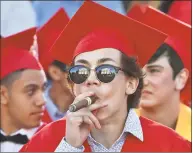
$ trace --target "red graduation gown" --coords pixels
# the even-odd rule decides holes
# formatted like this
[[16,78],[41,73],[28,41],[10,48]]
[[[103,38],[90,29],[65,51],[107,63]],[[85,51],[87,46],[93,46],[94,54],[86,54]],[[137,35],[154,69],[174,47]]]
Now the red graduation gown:
[[[130,134],[128,135],[126,140],[125,143],[122,148],[122,152],[176,152],[191,152],[191,143],[181,137],[171,129],[154,122],[142,117],[140,117],[140,121],[142,126],[143,131],[144,141],[143,142],[138,139]],[[47,125],[39,132],[25,145],[23,147],[20,151],[21,152],[54,152],[57,147],[61,141],[65,134],[65,121],[66,120],[63,119],[56,121]],[[85,152],[91,152],[91,150],[89,146],[87,141],[83,144],[85,148]]]
[[45,108],[44,114],[42,118],[42,120],[44,123],[48,123],[53,122],[53,121],[50,116],[47,110]]

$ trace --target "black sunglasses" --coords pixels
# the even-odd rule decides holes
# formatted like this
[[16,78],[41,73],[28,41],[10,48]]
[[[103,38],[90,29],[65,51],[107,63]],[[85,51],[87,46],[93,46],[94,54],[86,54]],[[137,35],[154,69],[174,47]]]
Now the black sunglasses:
[[[99,81],[104,83],[108,83],[112,81],[115,77],[119,70],[123,71],[123,69],[122,68],[107,64],[102,64],[104,65],[100,65],[95,68],[94,67],[95,73]],[[76,65],[72,67],[71,67],[68,72],[69,73],[69,77],[73,83],[74,82],[76,84],[80,84],[86,81],[89,76],[92,69],[83,65]]]

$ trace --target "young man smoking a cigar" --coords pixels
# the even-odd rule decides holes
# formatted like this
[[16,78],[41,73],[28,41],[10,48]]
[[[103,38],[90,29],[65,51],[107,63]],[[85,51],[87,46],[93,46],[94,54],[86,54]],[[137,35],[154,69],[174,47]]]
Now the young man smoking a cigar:
[[[76,96],[74,102],[80,101],[87,97],[95,95],[98,97],[95,103],[74,112],[68,112],[66,118],[45,126],[30,142],[23,147],[21,151],[40,151],[73,152],[107,152],[162,151],[191,151],[191,143],[181,137],[172,130],[166,127],[142,117],[138,117],[133,109],[138,103],[143,85],[143,75],[141,70],[134,57],[135,56],[147,50],[150,52],[146,59],[139,57],[140,64],[145,64],[150,55],[157,49],[167,36],[160,32],[99,5],[93,2],[87,1],[73,17],[60,36],[53,49],[57,51],[58,47],[64,48],[69,52],[74,52],[73,59],[73,65],[69,70],[69,77],[74,83],[74,93]],[[93,22],[87,22],[94,18]],[[69,37],[71,33],[75,34]],[[78,29],[76,25],[80,25]]]

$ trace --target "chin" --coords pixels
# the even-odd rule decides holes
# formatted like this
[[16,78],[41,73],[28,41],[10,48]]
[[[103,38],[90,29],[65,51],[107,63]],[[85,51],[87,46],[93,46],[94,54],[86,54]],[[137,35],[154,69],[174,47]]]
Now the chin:
[[97,112],[96,115],[96,116],[99,121],[103,121],[109,117],[108,112],[109,111],[101,110]]
[[39,119],[38,121],[34,121],[28,122],[29,123],[25,126],[27,126],[26,129],[31,129],[32,128],[39,127],[41,122]]
[[154,101],[145,99],[141,99],[139,106],[141,108],[151,108],[156,106],[156,103]]

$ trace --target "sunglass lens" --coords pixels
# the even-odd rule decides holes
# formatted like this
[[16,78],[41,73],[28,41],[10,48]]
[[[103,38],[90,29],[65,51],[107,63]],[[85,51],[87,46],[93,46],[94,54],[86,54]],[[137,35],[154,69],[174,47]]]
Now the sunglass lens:
[[75,84],[79,84],[83,83],[87,79],[89,75],[89,71],[88,68],[87,68],[83,66],[75,66],[73,67],[69,70],[69,74],[70,78]]
[[112,81],[115,77],[116,73],[116,71],[114,67],[109,65],[102,65],[96,68],[96,73],[99,80],[104,83],[108,83]]

